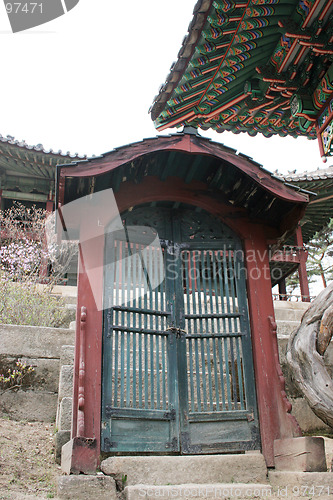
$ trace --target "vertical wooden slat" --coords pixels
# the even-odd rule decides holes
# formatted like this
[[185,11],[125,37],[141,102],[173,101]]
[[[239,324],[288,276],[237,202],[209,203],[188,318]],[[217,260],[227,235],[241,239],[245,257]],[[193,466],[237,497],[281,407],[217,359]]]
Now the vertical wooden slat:
[[125,341],[124,336],[125,338],[125,332],[121,332],[120,336],[121,348],[121,353],[120,360],[121,358],[120,369],[120,378],[121,382],[120,389],[120,406],[121,408],[124,404],[124,386],[125,368]]
[[[197,284],[196,275],[194,274],[192,281],[191,279],[192,291],[191,296],[192,300],[191,304],[192,308],[188,307],[188,312],[193,314],[197,314],[196,297]],[[195,267],[195,260],[196,256],[195,252],[189,252],[189,257],[190,267],[189,274],[193,269],[193,273],[195,273],[196,268]],[[198,331],[198,322],[197,320],[193,320],[193,331],[196,332]]]
[[195,384],[193,373],[193,354],[192,343],[192,339],[189,338],[187,343],[188,347],[189,358],[190,378],[189,380],[191,404],[191,411],[193,412],[195,411],[194,400],[195,402],[194,382]]
[[[201,275],[202,279],[201,284],[203,300],[203,312],[208,313],[207,288],[207,274],[208,270],[206,266],[206,260],[205,258],[207,254],[208,253],[202,250],[201,253]],[[209,318],[205,318],[205,331],[208,335],[209,331]],[[201,299],[200,302],[202,302]],[[203,331],[200,332],[203,333]]]
[[226,380],[227,396],[228,406],[228,410],[232,410],[231,393],[230,380],[229,361],[228,344],[228,340],[225,336],[224,341],[224,356],[225,364]]
[[167,342],[167,338],[166,337],[162,337],[161,341],[161,345],[162,373],[162,409],[166,411],[166,398],[167,394],[166,389],[166,382],[168,374],[167,371],[166,358],[166,354],[165,343]]
[[234,403],[234,409],[237,409],[237,381],[235,373],[235,362],[233,338],[231,336],[229,339],[230,350],[229,348],[230,358],[231,375],[232,391],[232,395]]
[[[138,408],[143,408],[142,396],[143,392],[143,386],[144,380],[143,382],[142,351],[142,342],[143,334],[139,333],[138,338]],[[139,263],[137,273],[138,300],[138,307],[142,310],[142,267]],[[143,326],[142,318],[143,314],[140,312],[138,320],[138,328],[141,330]]]
[[[200,341],[201,366],[202,397],[203,409],[207,412],[207,396],[206,373],[206,367],[204,339],[199,339]],[[202,286],[200,272],[196,273],[197,280],[196,278],[198,290],[198,307],[199,315],[203,314],[201,298],[202,290]],[[194,251],[193,253],[195,256],[195,261],[198,261],[200,270],[200,263],[201,251]],[[202,317],[199,320],[199,329],[200,333],[203,333],[204,329]]]
[[[144,391],[145,397],[144,395],[145,403],[145,409],[148,409],[149,382],[148,373],[148,335],[144,335],[144,360],[145,358],[144,367],[145,374],[144,387]],[[144,309],[147,309],[148,306],[147,291],[145,276],[143,274],[144,286],[144,291],[146,292],[144,295]],[[146,331],[148,326],[148,319],[146,314],[144,314],[144,331]]]
[[243,374],[241,358],[240,351],[240,339],[238,336],[235,340],[236,344],[237,361],[238,373],[238,382],[240,401],[240,405],[242,410],[246,409],[245,408],[244,403],[243,377]]
[[159,409],[161,408],[160,393],[160,353],[159,338],[157,335],[155,340],[156,348],[156,408]]
[[[114,334],[115,340],[115,361],[114,366],[115,364],[114,381],[114,406],[118,406],[119,403],[118,398],[119,369],[119,332],[115,330]],[[119,288],[120,284],[120,261],[121,259],[119,243],[115,242],[115,248],[114,246],[115,254],[116,276],[114,293],[115,297],[115,305],[119,305],[119,296],[120,292]],[[119,324],[119,312],[117,309],[114,313],[114,321],[116,325]]]
[[[192,298],[190,294],[191,288],[192,283],[190,273],[190,255],[188,251],[184,251],[182,254],[182,258],[181,260],[185,277],[185,291],[186,299],[185,310],[185,314],[192,314],[192,307],[191,300]],[[186,344],[187,352],[189,360],[189,376],[188,385],[190,397],[190,401],[191,411],[194,412],[195,410],[195,383],[193,365],[193,356],[192,339],[188,338]],[[185,324],[185,329],[189,335],[192,333],[192,320],[187,320]]]
[[206,379],[205,358],[204,339],[200,337],[200,342],[201,362],[201,375],[202,373],[201,379],[202,383],[203,401],[203,407],[204,411],[207,411],[207,394]]
[[[224,271],[222,265],[223,253],[224,252],[221,251],[217,252],[217,260],[218,274],[217,272],[218,277],[219,295],[221,298],[221,313],[224,314],[225,312],[225,306],[224,299],[225,295],[224,288]],[[227,331],[226,326],[226,321],[224,317],[222,320],[223,327],[223,331],[226,332]]]
[[126,357],[127,361],[126,374],[126,406],[129,407],[130,405],[130,400],[131,380],[131,358],[130,354],[131,350],[131,334],[127,332],[126,337],[126,342],[127,340],[126,347]]
[[224,366],[223,362],[222,345],[222,338],[217,338],[218,348],[219,361],[220,371],[221,391],[221,395],[222,409],[224,412],[226,409],[225,389],[224,387]]
[[[215,392],[216,410],[219,411],[220,407],[219,385],[218,371],[217,350],[217,344],[219,339],[213,338],[212,341],[213,360],[214,368],[214,374]],[[222,368],[220,364],[220,371],[221,369]]]
[[[233,262],[234,266],[234,273],[237,278],[235,281],[235,294],[237,298],[239,310],[241,315],[238,321],[239,329],[243,332],[241,333],[246,333],[243,328],[246,322],[244,316],[244,311],[240,302],[241,298],[245,295],[245,285],[244,280],[241,279],[241,266],[243,266],[243,253],[238,249],[235,257]],[[246,409],[247,405],[246,400],[246,384],[244,368],[243,363],[243,359],[242,342],[246,337],[236,338],[236,351],[237,355],[238,375],[239,389],[240,403],[241,409]]]
[[195,358],[196,374],[196,378],[197,398],[197,403],[198,411],[201,411],[202,407],[201,402],[201,381],[200,372],[199,351],[199,340],[201,339],[195,338]]
[[213,411],[213,388],[212,383],[211,364],[211,360],[210,355],[211,357],[210,343],[210,339],[209,337],[204,340],[206,340],[207,360],[207,372],[208,376],[209,394],[210,411]]

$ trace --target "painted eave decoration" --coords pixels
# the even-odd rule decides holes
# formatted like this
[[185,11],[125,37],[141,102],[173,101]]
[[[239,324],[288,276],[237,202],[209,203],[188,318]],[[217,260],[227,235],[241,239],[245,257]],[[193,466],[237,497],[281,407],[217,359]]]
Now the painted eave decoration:
[[176,61],[173,65],[165,83],[156,97],[150,110],[152,117],[158,130],[189,125],[207,130],[211,128],[219,132],[227,130],[237,133],[246,132],[253,137],[259,132],[268,138],[274,134],[281,136],[305,136],[310,139],[318,137],[321,155],[325,157],[333,155],[333,65],[333,39],[332,24],[333,0],[213,0],[199,0],[195,6],[193,18]]

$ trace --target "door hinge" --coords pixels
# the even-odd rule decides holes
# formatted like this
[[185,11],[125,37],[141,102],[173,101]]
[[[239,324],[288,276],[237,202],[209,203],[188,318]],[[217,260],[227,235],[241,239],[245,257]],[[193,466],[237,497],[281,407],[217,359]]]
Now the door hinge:
[[175,409],[171,409],[169,412],[165,412],[164,414],[164,418],[169,420],[174,421],[176,420],[176,411]]
[[104,450],[102,451],[109,452],[113,450],[113,449],[117,448],[118,445],[117,442],[113,442],[108,438],[104,438]]
[[107,419],[108,417],[108,419],[113,417],[115,412],[114,411],[112,406],[110,405],[106,405],[105,408],[105,415]]
[[178,440],[175,436],[171,441],[166,443],[165,446],[166,449],[169,450],[174,451],[178,451]]
[[249,413],[247,414],[247,418],[248,422],[250,422],[254,421],[254,412]]

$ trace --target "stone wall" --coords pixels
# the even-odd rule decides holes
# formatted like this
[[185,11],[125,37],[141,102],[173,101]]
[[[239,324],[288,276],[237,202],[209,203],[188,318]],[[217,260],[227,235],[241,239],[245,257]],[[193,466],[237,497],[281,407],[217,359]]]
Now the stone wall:
[[34,368],[34,371],[20,390],[7,390],[0,395],[0,415],[16,420],[21,420],[54,422],[56,417],[59,381],[60,359],[63,345],[74,344],[74,331],[69,329],[49,328],[28,326],[0,325],[0,373],[6,373],[9,368],[15,368],[15,363],[18,359]]
[[[0,325],[0,373],[4,373],[9,367],[14,367],[15,361],[19,359],[35,368],[29,384],[17,392],[7,391],[0,396],[0,414],[16,420],[23,420],[51,422],[56,420],[56,428],[69,434],[71,418],[73,364],[74,347],[74,330],[24,326]],[[286,380],[287,394],[293,405],[293,412],[304,431],[329,430],[321,420],[316,417],[296,387],[285,360],[285,354],[290,334],[299,324],[302,315],[309,304],[285,302],[275,302],[275,309],[278,328],[278,338],[281,363]],[[331,345],[326,354],[326,360],[329,371],[333,372],[333,349]]]

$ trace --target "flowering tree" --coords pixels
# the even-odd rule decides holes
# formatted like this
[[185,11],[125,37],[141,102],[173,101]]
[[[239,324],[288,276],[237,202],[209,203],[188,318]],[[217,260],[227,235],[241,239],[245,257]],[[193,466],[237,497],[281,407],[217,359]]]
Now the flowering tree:
[[[63,322],[66,312],[58,298],[51,295],[53,285],[61,282],[77,250],[75,243],[58,244],[55,236],[54,225],[54,217],[44,210],[35,207],[29,208],[17,203],[7,211],[0,211],[0,323],[25,324],[47,326],[59,326]],[[46,242],[46,230],[48,234],[48,246]],[[48,284],[40,288],[40,283]]]

